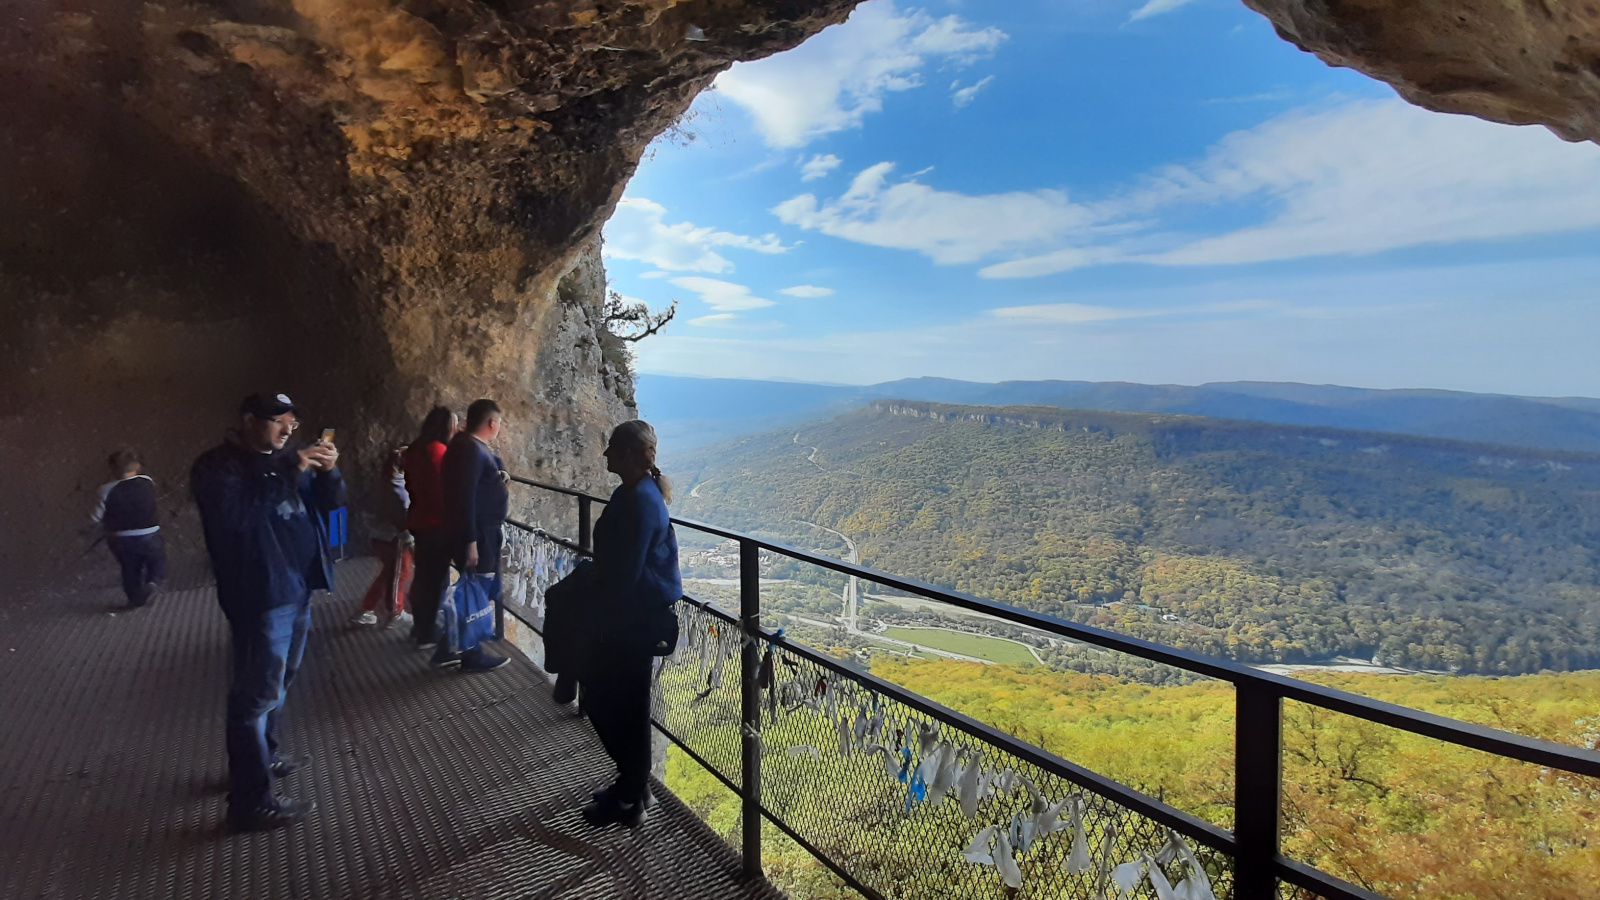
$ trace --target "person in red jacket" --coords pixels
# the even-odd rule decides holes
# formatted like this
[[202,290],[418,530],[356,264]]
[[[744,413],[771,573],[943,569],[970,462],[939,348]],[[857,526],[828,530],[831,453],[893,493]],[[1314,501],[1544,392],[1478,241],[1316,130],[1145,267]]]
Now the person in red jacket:
[[419,437],[408,446],[403,456],[406,490],[410,499],[406,528],[414,538],[414,573],[407,605],[413,616],[412,637],[420,647],[431,650],[436,640],[434,632],[439,605],[447,587],[452,546],[446,524],[442,464],[448,443],[459,429],[458,416],[446,406],[433,408],[423,421]]
[[372,551],[383,565],[364,596],[360,612],[352,619],[352,624],[359,626],[380,625],[384,630],[397,622],[406,623],[412,618],[405,608],[405,598],[411,584],[414,557],[413,541],[408,529],[409,499],[404,480],[403,456],[405,448],[401,447],[389,454],[384,464],[383,477],[389,488],[383,495],[377,514],[368,513]]

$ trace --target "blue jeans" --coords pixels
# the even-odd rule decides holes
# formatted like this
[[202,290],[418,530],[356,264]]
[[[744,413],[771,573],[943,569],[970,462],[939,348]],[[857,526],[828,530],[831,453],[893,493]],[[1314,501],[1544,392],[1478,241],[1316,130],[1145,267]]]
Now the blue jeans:
[[297,604],[262,610],[226,612],[232,632],[233,658],[232,683],[228,694],[225,733],[230,777],[229,814],[246,814],[270,806],[274,800],[270,767],[278,748],[276,737],[277,725],[288,687],[294,679],[302,659],[311,619],[309,594]]
[[110,535],[106,538],[107,545],[120,565],[124,592],[130,606],[141,606],[146,602],[145,587],[147,583],[159,583],[165,580],[165,556],[162,535],[158,532],[148,535],[125,537]]

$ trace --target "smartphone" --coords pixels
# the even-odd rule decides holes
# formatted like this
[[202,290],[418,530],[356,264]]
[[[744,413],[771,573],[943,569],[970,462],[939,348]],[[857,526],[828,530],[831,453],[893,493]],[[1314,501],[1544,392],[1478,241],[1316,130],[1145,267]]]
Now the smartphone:
[[335,429],[331,428],[325,428],[322,432],[320,442],[321,443],[333,445],[335,437]]

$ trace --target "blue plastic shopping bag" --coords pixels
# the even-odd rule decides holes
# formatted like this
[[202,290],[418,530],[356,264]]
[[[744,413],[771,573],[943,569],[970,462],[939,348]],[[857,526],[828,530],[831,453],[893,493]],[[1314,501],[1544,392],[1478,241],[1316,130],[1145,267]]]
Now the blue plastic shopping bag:
[[474,574],[462,574],[456,583],[447,601],[441,604],[436,625],[436,632],[441,643],[448,652],[459,654],[478,646],[481,642],[494,639],[494,606],[493,599],[498,587],[498,575]]

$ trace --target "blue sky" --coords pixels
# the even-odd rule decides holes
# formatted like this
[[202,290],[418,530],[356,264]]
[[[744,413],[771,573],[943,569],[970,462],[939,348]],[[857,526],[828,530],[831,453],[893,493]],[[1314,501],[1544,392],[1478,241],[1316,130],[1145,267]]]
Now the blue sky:
[[679,320],[638,348],[641,372],[859,383],[928,375],[986,381],[1047,378],[1188,383],[1225,380],[1286,380],[1374,387],[1432,387],[1528,394],[1599,396],[1600,146],[1565,143],[1546,131],[1427,112],[1401,102],[1385,84],[1324,64],[1276,37],[1267,21],[1232,0],[1007,0],[995,3],[874,0],[792,52],[732,68],[695,105],[680,134],[656,142],[605,232],[612,289],[655,305],[680,300]]

